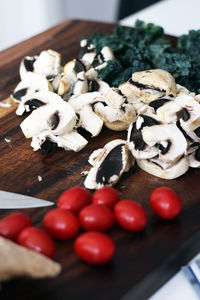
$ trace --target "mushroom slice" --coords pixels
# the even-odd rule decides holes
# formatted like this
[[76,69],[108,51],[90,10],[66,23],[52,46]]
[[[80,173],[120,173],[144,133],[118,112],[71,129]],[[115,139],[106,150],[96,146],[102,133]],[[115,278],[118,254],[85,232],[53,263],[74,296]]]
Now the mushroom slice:
[[44,150],[45,152],[49,152],[55,144],[59,147],[63,148],[66,150],[72,150],[76,152],[80,151],[82,149],[87,145],[88,141],[78,133],[74,130],[68,133],[61,135],[55,135],[51,132],[47,130],[48,131],[43,131],[42,133],[37,136],[33,136],[31,144],[32,148],[33,147],[34,151],[36,151],[40,149]]
[[174,79],[172,75],[168,72],[164,70],[160,69],[151,69],[153,70],[149,70],[140,72],[136,72],[132,74],[132,81],[140,88],[149,88],[158,91],[163,92],[167,95],[175,97],[177,92],[176,84]]
[[139,159],[138,158],[137,163],[140,168],[148,173],[161,178],[166,179],[174,179],[178,177],[179,177],[185,173],[186,173],[189,168],[189,164],[188,159],[187,157],[184,157],[180,159],[171,167],[166,169],[165,170],[162,166],[162,162],[159,160],[151,159],[147,160]]
[[76,115],[72,107],[56,94],[51,92],[47,92],[51,94],[50,95],[49,100],[53,100],[51,104],[44,105],[33,111],[20,125],[23,132],[26,138],[29,138],[39,134],[43,131],[48,130],[52,131],[56,135],[60,135],[71,132],[75,126],[76,122]]
[[154,100],[158,99],[166,95],[172,96],[176,96],[176,84],[174,79],[171,74],[166,71],[159,69],[154,69],[152,70],[144,71],[140,72],[136,72],[132,74],[132,78],[127,82],[119,86],[120,90],[127,96],[130,102],[137,100],[137,99],[142,101],[147,104]]
[[180,85],[181,84],[176,84],[177,90],[177,96],[179,96],[183,94],[185,94],[189,95],[190,93],[190,91],[186,88],[185,87]]
[[194,142],[196,143],[191,143],[189,147],[188,148],[187,154],[188,154],[189,163],[190,167],[195,168],[200,168],[200,143],[198,142]]
[[92,134],[92,136],[97,136],[100,132],[103,126],[103,122],[100,117],[97,116],[93,110],[93,105],[94,103],[99,101],[103,101],[104,99],[100,93],[98,92],[92,92],[90,93],[86,93],[75,97],[75,96],[70,98],[68,102],[74,109],[77,115],[79,116],[79,120],[76,126],[78,127],[81,126]]
[[39,56],[34,56],[32,57],[28,56],[23,59],[20,65],[20,75],[21,79],[23,79],[27,72],[33,72],[47,77],[56,75],[61,72],[61,55],[57,52],[50,49],[49,50],[45,50],[40,53]]
[[80,53],[79,53],[81,60],[84,64],[85,65],[87,70],[90,68],[95,59],[96,55],[96,49],[94,45],[88,40],[86,39],[82,39],[80,43]]
[[176,98],[175,101],[182,106],[182,114],[180,114],[180,125],[182,128],[191,139],[199,141],[200,139],[200,105],[194,98],[189,95],[183,95]]
[[150,145],[149,145],[144,141],[142,133],[142,128],[147,127],[155,126],[156,125],[160,125],[160,123],[156,118],[156,116],[143,114],[138,116],[136,122],[131,124],[130,125],[128,131],[127,140],[129,149],[134,157],[138,159],[145,159],[154,157],[159,154],[158,153],[158,148],[154,146]]
[[167,123],[171,123],[176,122],[179,118],[182,111],[182,109],[181,105],[177,103],[173,100],[163,99],[156,100],[150,103],[149,105],[152,107],[156,105],[159,105],[160,102],[160,105],[163,101],[163,105],[162,105],[156,109],[156,114],[157,116],[162,122]]
[[73,95],[77,96],[84,93],[88,92],[88,82],[84,71],[77,73],[77,82],[75,84],[73,91]]
[[110,88],[106,94],[105,93],[104,98],[105,102],[100,102],[100,101],[94,104],[94,110],[97,115],[104,121],[105,126],[111,129],[116,131],[120,131],[124,130],[128,128],[130,124],[136,120],[136,115],[135,110],[133,105],[127,102],[127,98],[121,94],[120,90],[119,90],[115,88]]
[[75,95],[77,96],[88,91],[88,81],[85,73],[86,69],[86,68],[83,62],[79,59],[74,59],[66,64],[64,67],[64,75],[61,79],[58,91],[59,96],[60,95],[64,95],[63,98],[67,100],[69,99],[71,95]]
[[115,58],[113,52],[111,48],[107,46],[105,46],[101,49],[101,53],[103,57],[103,61],[105,61],[114,60]]
[[125,104],[120,108],[114,108],[110,106],[105,106],[104,102],[99,102],[94,105],[94,110],[97,115],[103,120],[105,126],[110,129],[116,131],[122,131],[128,129],[129,125],[136,120],[136,115],[135,110],[132,104]]
[[[42,91],[51,91],[52,89],[51,85],[45,77],[31,72],[27,72],[25,77],[24,78],[17,86],[14,91],[13,98],[15,102],[19,102],[19,105],[16,111],[17,116],[18,115],[23,115],[23,114],[26,110],[27,112],[32,110],[32,107],[27,104],[25,105],[26,102],[31,99],[33,95],[37,92]],[[34,105],[37,107],[37,104]]]
[[124,172],[127,172],[133,163],[134,162],[130,160],[128,148],[125,141],[120,139],[116,139],[106,144],[103,148],[101,152],[99,152],[95,160],[93,158],[93,166],[90,170],[85,180],[84,184],[86,188],[91,189],[98,189],[104,186],[112,186],[116,184]]
[[144,127],[142,130],[142,136],[145,142],[146,143],[150,146],[156,146],[159,150],[159,159],[170,165],[174,164],[174,163],[182,157],[186,152],[187,146],[187,142],[183,134],[182,133],[175,124],[164,124],[160,125],[156,125],[149,127]]
[[[99,79],[95,79],[97,78],[90,80],[89,83],[89,92],[98,92],[102,95],[104,95],[109,91],[110,87],[106,82]],[[87,77],[87,74],[86,75]]]
[[26,75],[27,72],[34,72],[34,64],[38,57],[39,56],[35,56],[31,57],[32,56],[27,56],[21,61],[19,71],[21,80],[23,80]]
[[50,49],[42,51],[34,63],[34,72],[45,76],[49,76],[56,75],[61,72],[61,55],[57,52]]

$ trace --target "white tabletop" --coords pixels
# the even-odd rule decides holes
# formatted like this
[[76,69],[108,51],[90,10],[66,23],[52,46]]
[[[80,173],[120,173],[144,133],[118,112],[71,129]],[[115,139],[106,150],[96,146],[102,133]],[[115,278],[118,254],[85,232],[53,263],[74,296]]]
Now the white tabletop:
[[163,0],[140,11],[120,21],[121,25],[133,26],[136,20],[138,19],[142,20],[146,22],[150,22],[154,23],[163,27],[166,33],[171,35],[178,36],[182,34],[188,33],[188,30],[193,29],[200,29],[200,0]]

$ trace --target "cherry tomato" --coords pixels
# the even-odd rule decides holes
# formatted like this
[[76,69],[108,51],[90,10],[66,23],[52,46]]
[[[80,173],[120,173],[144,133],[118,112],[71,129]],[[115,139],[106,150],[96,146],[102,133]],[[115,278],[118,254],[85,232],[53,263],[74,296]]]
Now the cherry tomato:
[[165,219],[172,219],[177,217],[180,213],[182,209],[182,202],[179,196],[171,189],[167,187],[160,187],[153,190],[153,191],[150,196],[150,203],[152,208],[156,214]]
[[67,190],[62,193],[58,200],[58,207],[62,209],[65,209],[70,210],[74,213],[76,214],[84,207],[90,204],[91,200],[91,196],[89,192],[84,188],[79,186],[75,186]]
[[120,200],[120,196],[118,191],[115,189],[111,187],[104,187],[94,192],[94,193],[92,197],[92,201],[94,204],[103,205],[107,206],[108,208],[112,209],[116,203]]
[[145,211],[143,207],[139,204],[131,200],[122,200],[115,205],[114,210],[115,216],[117,221],[121,227],[127,230],[135,232],[135,231],[139,231],[145,228],[147,223],[147,216]]
[[82,260],[91,264],[95,264],[97,265],[104,264],[111,260],[115,252],[115,245],[112,239],[108,236],[102,233],[96,232],[87,232],[78,236],[74,244],[75,251],[77,254]]
[[27,227],[32,226],[32,223],[30,218],[28,215],[21,213],[14,213],[12,214],[7,216],[0,221],[0,235],[11,240],[16,241],[17,237],[22,230]]
[[98,231],[102,232],[106,231],[110,229],[114,223],[115,218],[113,213],[110,209],[105,206],[101,205],[92,204],[86,207],[85,207],[80,211],[79,216],[79,220],[82,227],[84,229],[87,231]]
[[51,258],[53,258],[53,257],[55,253],[55,245],[49,234],[38,228],[34,227],[29,227],[24,229],[23,229],[19,235],[17,240],[19,244],[34,251],[38,252]]
[[76,236],[79,230],[79,222],[77,217],[70,211],[57,208],[50,211],[46,214],[43,220],[43,224],[47,232],[57,239],[59,239],[63,240],[72,238]]

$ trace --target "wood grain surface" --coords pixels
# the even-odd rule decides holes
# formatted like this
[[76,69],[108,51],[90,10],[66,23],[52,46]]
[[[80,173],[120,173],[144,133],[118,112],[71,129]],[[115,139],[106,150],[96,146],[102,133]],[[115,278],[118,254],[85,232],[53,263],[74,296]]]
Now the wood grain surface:
[[[112,261],[105,266],[97,267],[92,267],[80,261],[73,250],[73,241],[56,242],[57,247],[55,260],[61,263],[63,268],[62,272],[57,278],[49,280],[38,280],[18,279],[3,283],[0,293],[0,299],[55,299],[118,299],[127,293],[131,288],[136,287],[149,274],[165,261],[167,257],[189,237],[200,228],[200,171],[191,169],[181,178],[169,181],[152,176],[140,170],[136,166],[123,176],[120,182],[116,187],[121,194],[122,198],[135,200],[142,204],[147,211],[149,220],[147,228],[141,233],[127,233],[116,225],[108,233],[114,240],[116,244],[116,254]],[[55,148],[47,157],[42,151],[34,152],[30,146],[30,140],[26,140],[21,131],[19,126],[24,117],[19,117],[15,115],[16,104],[12,104],[10,108],[4,108],[0,106],[0,189],[34,196],[56,202],[60,194],[66,189],[74,185],[83,185],[84,178],[81,176],[81,172],[89,169],[88,156],[94,150],[101,147],[111,140],[117,138],[126,138],[126,132],[114,132],[104,128],[99,137],[91,139],[88,135],[89,141],[87,147],[78,153]],[[0,53],[0,100],[4,102],[11,101],[9,97],[19,80],[19,64],[24,55],[35,55],[44,49],[51,48],[61,53],[64,62],[78,56],[79,38],[84,35],[96,32],[107,33],[112,31],[115,25],[83,21],[69,20],[41,34]],[[155,188],[163,185],[173,188],[183,199],[183,210],[180,216],[174,221],[163,221],[154,215],[149,204],[149,194]],[[148,285],[134,295],[133,299],[145,299],[163,283],[171,273],[164,270],[166,274],[155,276],[153,285]],[[35,226],[42,228],[42,220],[45,213],[51,208],[37,208],[22,210],[30,215]],[[1,210],[0,218],[12,212]],[[42,181],[38,182],[38,176],[42,176]],[[9,143],[4,139],[11,139]]]

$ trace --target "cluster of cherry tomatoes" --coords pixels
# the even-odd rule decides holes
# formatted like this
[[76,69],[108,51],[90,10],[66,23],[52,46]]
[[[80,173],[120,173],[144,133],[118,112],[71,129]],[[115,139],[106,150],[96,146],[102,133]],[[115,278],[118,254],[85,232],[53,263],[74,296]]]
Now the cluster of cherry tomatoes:
[[[142,206],[134,201],[130,200],[121,200],[119,193],[116,189],[109,187],[105,187],[97,191],[92,195],[84,188],[79,186],[75,186],[62,193],[58,200],[58,207],[47,212],[43,219],[43,224],[45,231],[36,227],[33,227],[31,219],[28,215],[21,213],[15,213],[8,216],[0,221],[0,235],[10,239],[28,248],[36,251],[53,259],[55,252],[55,245],[52,237],[61,240],[66,240],[76,238],[74,242],[74,249],[78,256],[83,260],[91,264],[103,264],[109,261],[113,256],[115,252],[115,246],[114,242],[105,232],[109,230],[116,221],[123,229],[133,232],[143,230],[147,224],[147,216],[146,212]],[[150,196],[150,203],[152,208],[156,214],[165,219],[172,219],[178,216],[182,208],[182,203],[180,198],[172,189],[165,187],[161,187],[154,190]],[[80,230],[84,231],[78,236]]]

